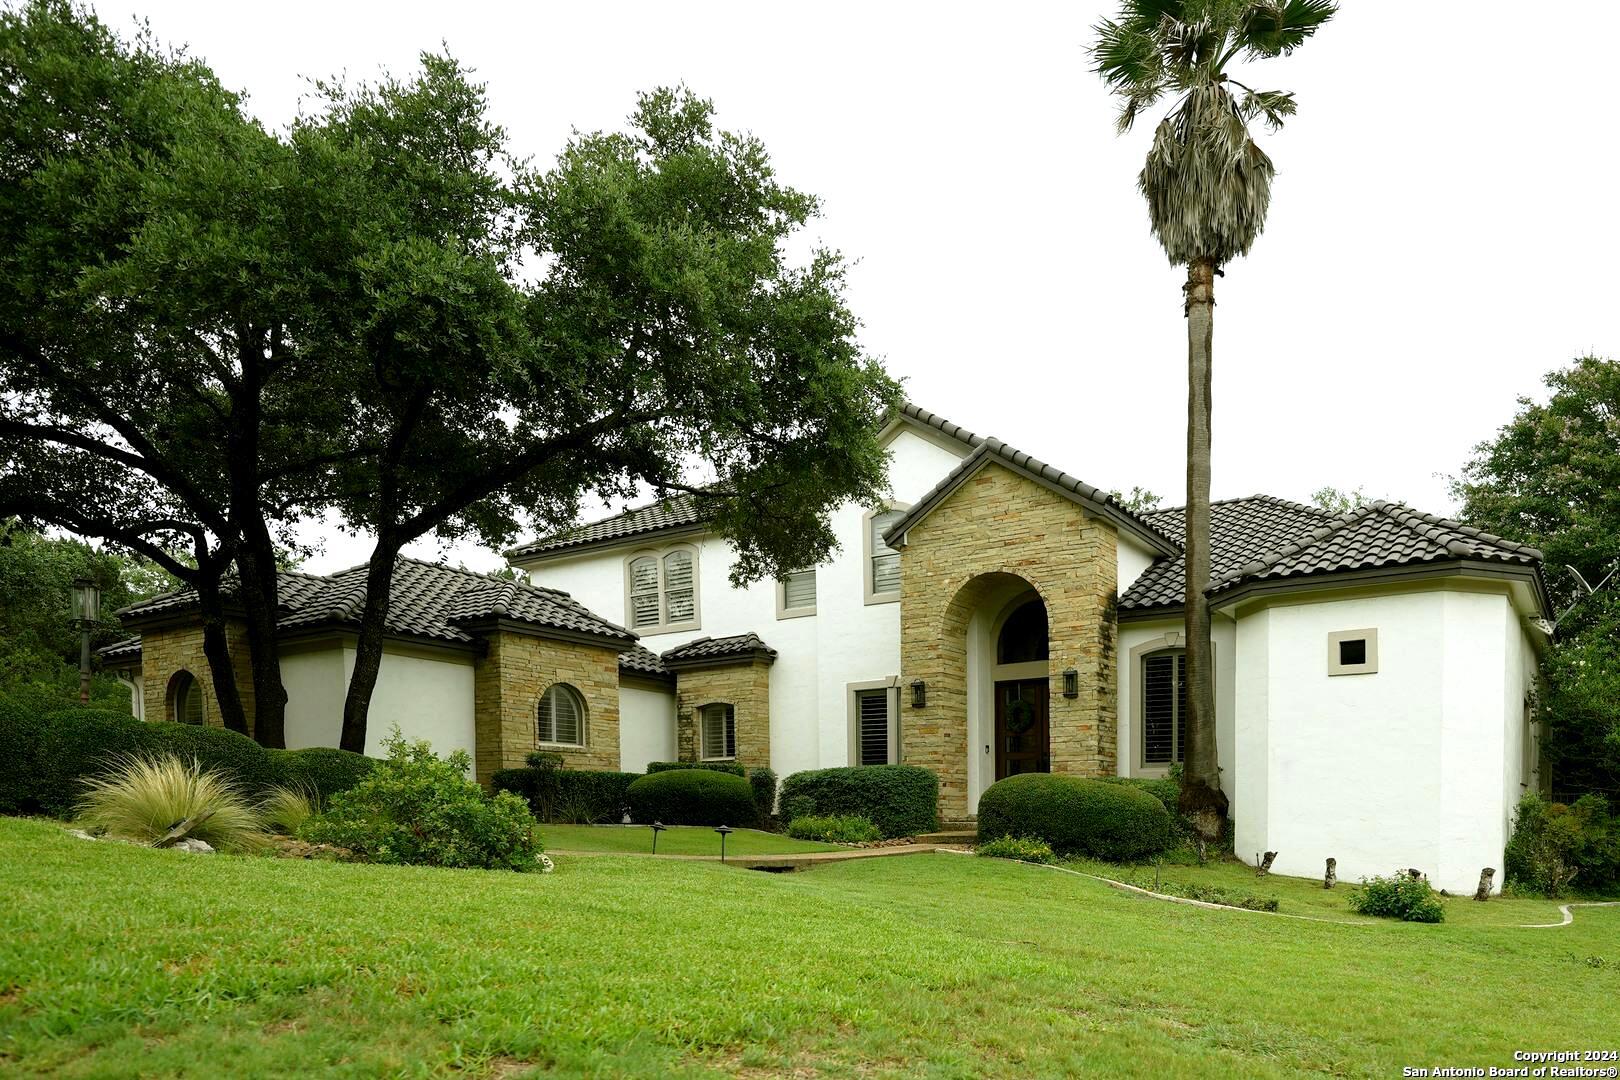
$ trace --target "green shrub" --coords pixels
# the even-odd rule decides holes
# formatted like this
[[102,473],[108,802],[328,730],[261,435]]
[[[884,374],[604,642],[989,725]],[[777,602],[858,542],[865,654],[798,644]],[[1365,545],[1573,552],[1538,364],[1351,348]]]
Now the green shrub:
[[157,724],[149,724],[135,719],[127,713],[81,707],[56,711],[42,717],[40,752],[31,798],[43,812],[60,817],[70,816],[85,790],[85,781],[114,767],[123,756],[154,752],[158,746]]
[[354,787],[377,766],[377,759],[333,747],[310,747],[294,750],[267,750],[272,787],[287,787],[314,792],[318,803]]
[[976,846],[975,853],[982,856],[1045,864],[1056,862],[1055,854],[1046,842],[1038,839],[1003,836]]
[[833,768],[795,773],[784,781],[781,788],[782,806],[792,809],[792,816],[808,813],[819,815],[861,815],[873,820],[886,839],[932,832],[937,826],[938,778],[932,771],[918,766],[885,765],[877,766]]
[[38,711],[7,697],[0,697],[0,814],[39,813],[43,808],[39,800],[42,767],[41,753],[44,736],[44,724]]
[[693,762],[649,762],[646,771],[646,775],[669,771],[706,770],[730,774],[746,778],[746,770],[742,764],[732,761],[695,761]]
[[550,823],[581,823],[620,822],[624,808],[629,805],[627,790],[630,784],[641,778],[642,774],[608,771],[537,768],[531,767],[495,771],[491,778],[492,790],[512,792],[525,800],[539,820]]
[[1444,921],[1444,907],[1426,879],[1398,871],[1390,877],[1376,877],[1363,879],[1360,887],[1351,892],[1348,902],[1352,910],[1368,915],[1392,918],[1421,923],[1438,923]]
[[778,782],[776,773],[768,767],[752,769],[748,774],[748,779],[759,816],[762,821],[770,818],[775,811]]
[[981,796],[978,812],[978,836],[981,843],[1008,836],[1044,839],[1058,854],[1082,854],[1111,861],[1130,861],[1165,851],[1174,840],[1174,821],[1159,799],[1143,791],[1090,778],[1034,773],[1010,777],[992,785]]
[[1174,818],[1181,821],[1178,807],[1180,794],[1180,787],[1178,781],[1169,777],[1149,778],[1111,776],[1097,778],[1106,783],[1132,788],[1147,793],[1157,799]]
[[87,779],[85,789],[76,806],[81,821],[89,830],[150,844],[166,837],[180,824],[191,823],[178,839],[197,839],[223,851],[248,850],[262,846],[265,840],[259,812],[237,785],[220,772],[204,769],[171,753],[149,756],[133,754],[117,759],[107,770]]
[[790,797],[783,796],[780,800],[780,819],[784,825],[799,817],[814,814],[815,810],[814,801],[806,796],[801,795]]
[[800,815],[789,824],[787,831],[792,838],[836,843],[865,843],[881,839],[881,834],[876,825],[868,818],[856,815],[827,816],[813,815]]
[[634,821],[647,824],[657,821],[667,825],[697,825],[745,827],[756,824],[757,814],[751,789],[746,779],[735,774],[699,769],[686,769],[653,773],[639,778],[629,785],[626,792]]
[[229,778],[243,792],[252,794],[267,791],[280,779],[274,775],[268,751],[253,739],[227,729],[167,722],[147,723],[149,742],[154,752],[172,754],[185,762],[196,761],[204,770],[219,773]]
[[275,831],[289,836],[296,835],[300,827],[319,812],[319,797],[306,788],[278,786],[270,789],[260,802],[259,811],[264,824]]
[[306,841],[342,846],[369,860],[379,862],[526,871],[536,867],[538,847],[534,834],[534,819],[522,799],[506,790],[487,797],[477,783],[467,778],[472,761],[463,749],[439,759],[427,741],[407,742],[397,730],[384,744],[389,754],[356,787],[333,796],[326,811],[305,823],[298,833]]
[[1518,890],[1551,897],[1562,896],[1572,885],[1583,892],[1611,894],[1620,889],[1620,820],[1611,815],[1608,802],[1601,794],[1584,795],[1571,804],[1545,801],[1533,792],[1522,797],[1505,854],[1506,881]]

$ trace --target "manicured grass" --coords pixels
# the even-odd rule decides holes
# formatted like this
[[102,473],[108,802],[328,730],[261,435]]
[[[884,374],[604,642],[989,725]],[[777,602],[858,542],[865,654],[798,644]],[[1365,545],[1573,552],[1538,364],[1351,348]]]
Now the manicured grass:
[[[539,827],[539,834],[548,851],[646,853],[652,850],[652,831],[646,826],[605,826],[548,824]],[[729,834],[726,841],[726,854],[740,856],[846,850],[836,845],[793,839],[784,835],[749,829],[738,829]],[[673,826],[666,829],[658,838],[658,853],[674,855],[720,855],[720,836],[710,828],[694,826]]]
[[[1348,902],[1358,882],[1341,880],[1333,890],[1324,890],[1320,881],[1272,875],[1257,879],[1254,868],[1235,860],[1212,861],[1203,866],[1165,865],[1160,870],[1160,881],[1220,886],[1235,894],[1239,893],[1278,898],[1280,913],[1323,918],[1343,919],[1378,923],[1386,921],[1352,912]],[[1470,896],[1441,897],[1447,924],[1512,927],[1560,921],[1559,902],[1542,899],[1497,896],[1485,903],[1474,902]],[[1064,866],[1147,888],[1154,886],[1153,866],[1128,867],[1084,859],[1064,860]]]
[[520,1075],[532,1068],[566,1076],[987,1076],[1143,1075],[1268,1077],[1303,1072],[1398,1076],[1402,1065],[1510,1065],[1513,1050],[1611,1046],[1620,976],[1620,909],[1587,909],[1564,930],[1523,930],[1466,924],[1323,924],[1161,903],[1043,868],[946,853],[860,861],[777,876],[695,861],[565,856],[553,875],[363,866],[254,857],[195,856],[71,839],[56,823],[3,819],[0,830],[0,1073],[31,1076]]

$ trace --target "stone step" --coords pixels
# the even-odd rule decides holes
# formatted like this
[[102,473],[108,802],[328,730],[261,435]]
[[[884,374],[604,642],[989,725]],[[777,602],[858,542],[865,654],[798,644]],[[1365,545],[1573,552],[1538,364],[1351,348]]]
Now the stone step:
[[976,841],[976,831],[972,829],[943,829],[939,831],[918,836],[914,839],[921,844],[970,845]]

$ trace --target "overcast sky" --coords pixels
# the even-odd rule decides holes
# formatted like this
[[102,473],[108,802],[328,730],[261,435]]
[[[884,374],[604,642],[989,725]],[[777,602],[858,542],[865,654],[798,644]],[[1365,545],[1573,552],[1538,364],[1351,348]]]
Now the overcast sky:
[[[786,181],[825,199],[813,237],[854,259],[849,300],[864,324],[863,341],[918,403],[982,434],[994,435],[1102,488],[1145,487],[1179,504],[1184,494],[1185,337],[1178,272],[1161,255],[1134,185],[1152,125],[1116,138],[1112,103],[1085,61],[1090,28],[1109,7],[1095,4],[651,3],[234,3],[100,0],[97,11],[118,29],[145,15],[162,40],[188,43],[273,128],[295,115],[306,76],[411,71],[418,53],[444,42],[488,84],[494,112],[519,153],[549,161],[573,129],[620,128],[638,90],[681,81],[716,102],[720,124],[759,135]],[[1450,512],[1444,477],[1512,415],[1518,395],[1539,395],[1543,373],[1584,352],[1620,353],[1616,131],[1612,74],[1620,4],[1559,4],[1556,19],[1526,21],[1523,4],[1349,0],[1340,16],[1294,57],[1254,66],[1243,81],[1298,93],[1299,114],[1281,134],[1260,136],[1279,169],[1265,235],[1216,285],[1214,497],[1264,492],[1301,500],[1324,483]],[[326,539],[316,572],[364,561],[368,542],[315,528]],[[464,546],[447,557],[482,569],[500,564],[498,555]]]

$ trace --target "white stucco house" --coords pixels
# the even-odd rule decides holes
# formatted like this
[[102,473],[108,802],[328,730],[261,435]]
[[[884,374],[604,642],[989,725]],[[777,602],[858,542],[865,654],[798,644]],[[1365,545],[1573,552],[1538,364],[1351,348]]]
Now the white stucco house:
[[[373,737],[388,724],[473,752],[481,778],[544,745],[579,767],[643,769],[649,761],[728,758],[789,773],[821,767],[905,762],[938,772],[944,821],[971,822],[981,793],[1000,777],[1038,769],[1087,775],[1162,776],[1179,760],[1182,735],[1181,510],[1132,513],[1103,492],[1012,448],[907,404],[881,435],[891,455],[891,496],[884,507],[841,506],[832,517],[840,547],[825,564],[740,590],[727,582],[733,554],[685,498],[639,507],[510,550],[529,586],[402,560],[387,654],[373,712]],[[1316,876],[1331,856],[1345,878],[1419,867],[1440,887],[1471,890],[1483,866],[1499,867],[1515,803],[1540,781],[1531,693],[1547,610],[1539,552],[1397,504],[1373,503],[1341,516],[1261,494],[1214,504],[1212,604],[1219,757],[1241,856],[1276,850],[1276,872]],[[322,579],[290,574],[283,590],[289,745],[335,744],[362,568]],[[145,714],[206,720],[205,667],[185,643],[188,605],[170,597],[126,612],[143,637],[107,651],[107,666],[124,671]]]

